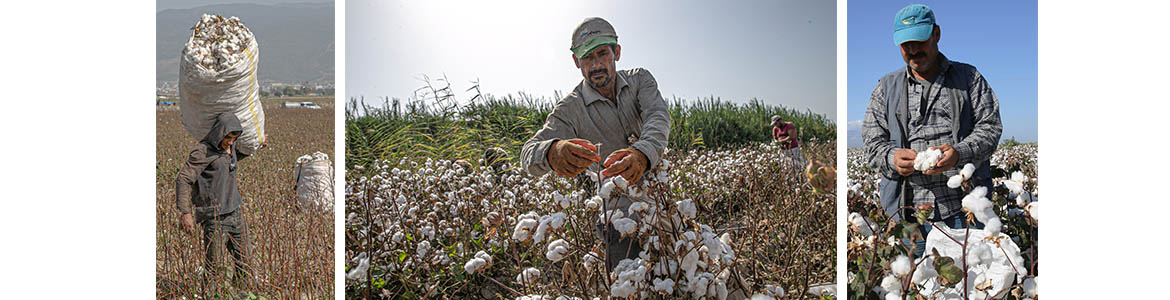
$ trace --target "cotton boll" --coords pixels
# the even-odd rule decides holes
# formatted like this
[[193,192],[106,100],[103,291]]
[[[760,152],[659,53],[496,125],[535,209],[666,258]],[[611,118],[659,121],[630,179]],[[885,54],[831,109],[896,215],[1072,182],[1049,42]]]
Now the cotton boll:
[[620,218],[612,221],[614,228],[624,236],[625,236],[633,232],[637,229],[637,223],[629,218]]
[[531,285],[535,283],[539,277],[541,273],[537,268],[529,267],[517,275],[515,283],[523,285]]
[[631,281],[620,281],[614,283],[611,287],[610,291],[612,296],[618,298],[626,298],[632,296],[636,293],[636,289]]
[[358,280],[364,282],[367,278],[367,272],[369,268],[369,260],[364,252],[358,257],[359,262],[358,266],[352,269],[347,273],[346,278],[348,280]]
[[697,213],[697,209],[695,205],[691,199],[687,199],[680,201],[676,202],[676,206],[678,207],[680,213],[684,218],[689,219],[694,219]]
[[674,284],[675,284],[673,280],[669,278],[663,279],[657,278],[653,278],[653,284],[651,288],[652,291],[657,292],[661,294],[668,295],[673,293]]
[[911,267],[911,263],[909,258],[905,255],[899,255],[890,265],[893,274],[899,277],[902,277],[910,273]]
[[874,224],[869,219],[864,217],[856,212],[852,212],[849,217],[850,223],[855,230],[864,237],[868,237],[874,235],[871,227]]
[[595,270],[595,267],[597,267],[601,261],[599,255],[593,252],[587,252],[583,257],[583,263],[584,267],[588,270]]
[[487,252],[480,250],[482,251],[478,251],[475,255],[475,257],[484,260],[489,266],[492,262],[491,256],[486,253]]
[[477,272],[487,265],[486,261],[480,258],[471,258],[464,266],[465,271],[469,274],[473,274]]
[[769,285],[765,285],[765,293],[773,297],[780,298],[784,298],[786,293],[783,287],[779,285],[767,284]]
[[1038,291],[1038,277],[1031,277],[1024,280],[1023,284],[1024,296],[1031,298],[1036,298]]
[[423,257],[427,255],[426,254],[430,249],[430,245],[429,241],[423,240],[418,244],[417,248],[417,252],[419,257]]
[[914,166],[915,170],[919,171],[923,171],[928,170],[934,167],[942,157],[942,151],[938,149],[929,149],[925,151],[918,152],[914,162]]
[[614,185],[619,189],[624,190],[628,187],[628,182],[626,181],[624,177],[618,176],[614,176],[611,180]]
[[530,235],[531,231],[537,227],[539,223],[534,213],[530,212],[529,214],[522,215],[515,226],[512,237],[514,240],[523,241],[528,239]]
[[939,275],[934,267],[934,262],[935,258],[932,256],[926,258],[921,262],[918,265],[913,274],[912,278],[912,282],[919,285],[925,285],[928,280],[936,278]]
[[1029,216],[1030,216],[1038,221],[1038,206],[1039,202],[1032,202],[1026,206],[1026,211],[1027,211]]
[[598,196],[604,199],[608,199],[611,198],[613,192],[616,186],[612,180],[607,180],[601,187]]
[[558,239],[550,243],[547,247],[546,258],[554,262],[562,260],[564,256],[568,251],[567,247],[567,243],[562,239]]
[[756,293],[751,296],[750,300],[776,300],[776,298],[760,293]]
[[885,276],[882,281],[880,287],[885,291],[887,296],[891,294],[898,295],[902,295],[902,282],[892,274]]
[[970,263],[970,265],[975,266],[979,265],[992,263],[992,250],[990,246],[986,243],[976,242],[971,244],[968,248],[968,253],[967,258]]
[[1001,220],[997,217],[991,217],[987,222],[986,220],[984,229],[990,237],[998,236],[1002,229],[1002,224]]
[[538,242],[543,241],[545,236],[547,235],[547,231],[551,229],[558,229],[563,228],[564,219],[566,216],[562,211],[551,215],[542,216],[534,234],[533,235],[533,239]]
[[963,178],[968,179],[972,178],[973,174],[976,170],[976,169],[975,165],[971,163],[966,163],[960,172],[960,174]]
[[588,210],[597,210],[601,207],[602,199],[598,196],[594,196],[589,199],[585,201],[585,205]]
[[957,188],[961,187],[961,186],[964,181],[964,177],[960,174],[958,174],[950,177],[947,182],[947,186],[950,188]]
[[629,215],[633,215],[636,212],[644,211],[648,208],[649,204],[645,202],[635,202],[630,205],[628,210],[629,214]]

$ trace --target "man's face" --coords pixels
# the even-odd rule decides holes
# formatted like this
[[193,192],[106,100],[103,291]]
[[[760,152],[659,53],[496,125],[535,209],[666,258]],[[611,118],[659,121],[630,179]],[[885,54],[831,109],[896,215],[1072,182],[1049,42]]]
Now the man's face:
[[231,132],[225,136],[220,145],[221,149],[228,150],[230,151],[231,147],[234,143],[234,141],[238,136],[239,134],[235,132]]
[[574,55],[574,61],[581,72],[593,88],[598,90],[610,87],[616,74],[615,63],[620,57],[621,45],[603,45],[596,48],[588,54],[578,59]]
[[926,73],[934,68],[939,50],[937,45],[940,37],[939,27],[935,27],[930,37],[924,41],[911,41],[905,42],[900,45],[900,50],[905,63],[918,73]]

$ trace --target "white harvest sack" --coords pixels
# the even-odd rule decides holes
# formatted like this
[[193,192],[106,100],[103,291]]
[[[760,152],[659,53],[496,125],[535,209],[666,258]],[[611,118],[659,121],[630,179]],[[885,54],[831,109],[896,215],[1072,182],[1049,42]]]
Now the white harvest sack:
[[941,299],[963,299],[964,284],[970,293],[969,299],[987,299],[998,293],[1000,300],[1010,293],[1002,291],[1017,280],[1021,282],[1028,272],[1019,248],[1008,235],[1001,233],[990,239],[986,230],[971,229],[967,237],[967,229],[952,229],[940,222],[926,237],[925,254],[929,255],[933,250],[937,250],[941,255],[953,258],[956,266],[963,268],[963,247],[950,238],[968,242],[967,261],[969,265],[967,278],[952,289],[948,289],[938,284],[935,279],[929,279],[921,292],[931,294],[943,289],[938,295]]
[[311,155],[306,155],[297,159],[297,163],[294,169],[294,174],[296,182],[296,191],[298,202],[303,206],[316,205],[330,207],[333,205],[334,198],[333,191],[334,182],[333,173],[333,168],[328,156],[321,152],[316,152]]
[[249,38],[242,50],[243,58],[218,71],[201,64],[200,54],[206,59],[207,54],[194,50],[190,41],[185,48],[180,63],[179,90],[181,118],[184,128],[197,140],[201,140],[208,132],[219,113],[233,113],[239,119],[244,130],[236,142],[237,150],[244,154],[252,154],[264,141],[264,131],[265,121],[263,109],[259,97],[259,87],[256,74],[258,64],[259,48],[255,38]]

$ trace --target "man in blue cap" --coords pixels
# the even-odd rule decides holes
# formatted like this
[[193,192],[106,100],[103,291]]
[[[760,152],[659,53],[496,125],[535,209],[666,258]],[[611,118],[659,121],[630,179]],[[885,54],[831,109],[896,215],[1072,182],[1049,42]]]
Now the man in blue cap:
[[[948,188],[946,182],[949,177],[959,173],[963,165],[971,163],[977,167],[972,184],[991,188],[990,158],[996,147],[1002,131],[997,98],[984,77],[971,65],[950,60],[937,49],[942,34],[933,11],[925,5],[914,4],[901,9],[894,17],[894,41],[899,48],[906,65],[882,77],[871,96],[862,128],[865,147],[865,161],[884,175],[879,187],[881,204],[885,213],[893,218],[912,220],[913,207],[929,207],[932,211],[927,221],[941,221],[953,228],[967,227],[962,211],[963,190]],[[940,149],[944,155],[932,168],[920,172],[915,170],[914,163],[917,153],[929,149]],[[925,241],[916,241],[915,255],[921,257]],[[930,224],[923,224],[919,226],[924,236],[932,228]],[[974,228],[982,228],[983,224],[975,223]]]

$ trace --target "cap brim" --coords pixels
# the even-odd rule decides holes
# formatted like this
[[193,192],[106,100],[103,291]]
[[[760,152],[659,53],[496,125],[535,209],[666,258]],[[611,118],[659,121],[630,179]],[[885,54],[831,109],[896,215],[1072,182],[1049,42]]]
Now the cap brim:
[[617,44],[617,38],[613,36],[597,36],[587,41],[579,47],[573,48],[571,50],[575,56],[579,59],[593,51],[593,50],[599,46],[609,44]]
[[933,24],[923,24],[894,31],[894,41],[897,46],[909,41],[924,41],[930,38],[933,30]]

